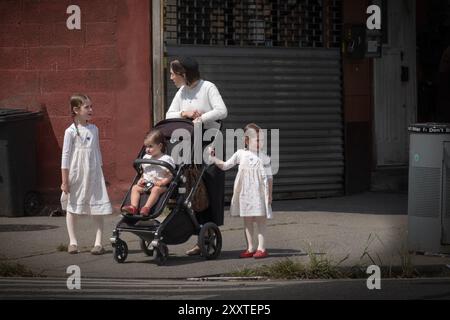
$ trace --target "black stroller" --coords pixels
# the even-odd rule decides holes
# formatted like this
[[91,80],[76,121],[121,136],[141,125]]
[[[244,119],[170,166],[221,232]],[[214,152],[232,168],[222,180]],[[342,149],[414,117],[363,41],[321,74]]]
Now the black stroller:
[[[206,163],[202,165],[202,169],[198,179],[189,190],[187,190],[185,172],[192,164],[181,163],[174,169],[169,163],[153,160],[142,159],[145,154],[145,147],[143,147],[133,165],[137,174],[125,198],[122,203],[121,208],[130,204],[131,190],[142,174],[141,164],[152,164],[165,167],[172,173],[173,179],[165,192],[154,206],[147,217],[133,216],[128,216],[124,214],[113,231],[113,235],[110,239],[113,247],[114,260],[121,264],[126,261],[128,254],[128,246],[120,237],[121,232],[130,232],[140,237],[140,247],[146,255],[151,256],[158,265],[163,265],[169,256],[168,245],[176,245],[184,243],[193,235],[198,235],[198,244],[201,250],[201,255],[208,260],[216,259],[220,255],[222,244],[222,238],[220,230],[215,223],[210,222],[200,225],[192,208],[192,199],[207,167]],[[194,142],[194,127],[192,121],[180,119],[170,119],[158,123],[154,128],[160,130],[164,134],[167,144],[167,153],[171,154],[172,149],[182,141],[173,141],[172,132],[177,129],[185,129],[191,134],[191,148]],[[163,221],[157,220],[167,206],[171,211]],[[148,198],[148,194],[142,194],[139,207],[143,206]]]

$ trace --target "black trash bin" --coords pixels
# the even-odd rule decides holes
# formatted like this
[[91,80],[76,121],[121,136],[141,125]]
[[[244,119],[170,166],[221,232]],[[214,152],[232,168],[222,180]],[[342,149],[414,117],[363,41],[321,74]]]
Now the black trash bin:
[[37,112],[29,112],[25,110],[17,109],[0,109],[0,215],[12,217],[30,215],[34,215],[38,213],[42,202],[36,190],[37,181],[36,176],[36,148],[37,122],[41,117],[41,113]]

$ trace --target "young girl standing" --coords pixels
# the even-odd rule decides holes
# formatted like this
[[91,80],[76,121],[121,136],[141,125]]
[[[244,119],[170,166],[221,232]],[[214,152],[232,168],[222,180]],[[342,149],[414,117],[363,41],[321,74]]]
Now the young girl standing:
[[112,214],[112,207],[107,192],[102,169],[102,159],[99,144],[99,135],[97,126],[88,123],[92,118],[93,110],[90,98],[82,94],[75,94],[70,99],[70,106],[74,123],[65,131],[62,155],[62,182],[61,189],[63,193],[61,199],[63,209],[67,211],[66,220],[70,243],[67,252],[74,254],[79,252],[75,229],[78,216],[92,215],[96,231],[96,237],[94,246],[90,253],[101,256],[105,251],[102,245],[103,219],[104,215]]
[[[265,244],[266,224],[266,220],[273,217],[271,208],[273,180],[269,157],[260,151],[262,147],[262,142],[259,137],[260,127],[253,123],[247,125],[244,130],[245,134],[245,141],[246,149],[237,151],[228,161],[224,162],[214,157],[210,159],[221,169],[225,171],[230,169],[236,165],[240,165],[234,185],[234,190],[230,208],[230,212],[232,216],[239,216],[244,218],[245,235],[248,249],[240,254],[240,258],[252,258],[260,259],[268,256]],[[253,242],[254,234],[254,222],[257,226],[258,245],[256,249]]]

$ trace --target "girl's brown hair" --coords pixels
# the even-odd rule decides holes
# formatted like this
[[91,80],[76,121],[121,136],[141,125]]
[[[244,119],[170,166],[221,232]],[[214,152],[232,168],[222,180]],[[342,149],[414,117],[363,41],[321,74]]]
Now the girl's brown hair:
[[77,124],[75,121],[75,118],[76,114],[74,110],[76,108],[80,108],[89,101],[91,100],[88,95],[82,94],[75,94],[70,97],[70,105],[71,115],[73,119],[73,122],[75,126],[78,137],[80,135]]
[[[247,136],[247,132],[251,130],[254,130],[259,140],[259,135],[260,130],[262,130],[262,128],[258,126],[258,125],[254,123],[249,123],[251,124],[247,124],[244,128],[245,139],[247,147],[248,147],[248,139],[250,138],[248,134]],[[259,141],[258,140],[258,145],[259,143]]]
[[155,129],[155,130],[150,131],[147,135],[144,140],[144,145],[146,146],[150,144],[162,144],[162,149],[160,150],[164,153],[166,153],[166,149],[167,147],[165,138],[163,134],[160,130]]
[[192,85],[194,82],[200,79],[200,73],[198,64],[196,60],[192,58],[188,57],[180,57],[170,63],[170,67],[175,74],[179,75],[184,77],[185,81],[188,86]]
[[247,124],[244,129],[244,132],[246,132],[252,129],[256,131],[256,133],[260,133],[258,132],[262,129],[258,125],[254,123],[249,123],[251,124]]

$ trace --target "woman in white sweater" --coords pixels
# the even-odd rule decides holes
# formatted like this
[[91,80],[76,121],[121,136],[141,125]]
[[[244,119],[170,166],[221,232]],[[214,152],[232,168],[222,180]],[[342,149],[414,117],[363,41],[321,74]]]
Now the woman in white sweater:
[[[174,98],[166,115],[167,119],[181,118],[193,120],[194,123],[201,122],[204,129],[219,128],[218,120],[222,120],[226,118],[228,114],[225,104],[217,88],[213,83],[201,79],[199,69],[199,65],[195,59],[188,57],[180,57],[170,63],[170,76],[175,85],[179,89]],[[208,222],[213,222],[219,226],[223,225],[224,219],[224,193],[225,177],[224,172],[220,170],[215,166],[211,166],[205,173],[204,180],[208,193],[210,207],[204,212],[198,214],[200,224],[204,224]],[[189,255],[200,255],[200,249],[197,245],[185,253]]]
[[183,57],[171,62],[171,79],[175,85],[179,89],[174,98],[166,115],[166,119],[181,118],[191,119],[197,122],[202,122],[206,130],[215,126],[214,122],[227,118],[227,109],[221,96],[217,88],[213,83],[201,79],[198,67],[198,63],[193,59],[188,57]]

